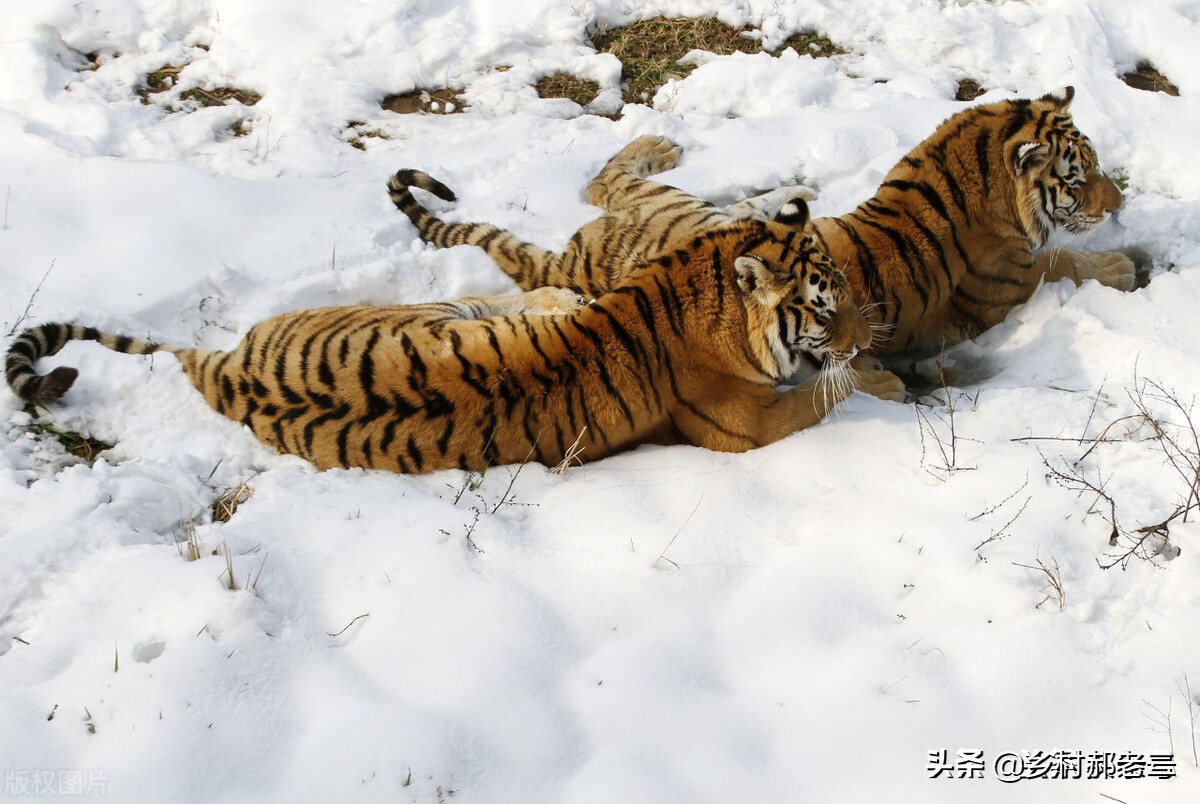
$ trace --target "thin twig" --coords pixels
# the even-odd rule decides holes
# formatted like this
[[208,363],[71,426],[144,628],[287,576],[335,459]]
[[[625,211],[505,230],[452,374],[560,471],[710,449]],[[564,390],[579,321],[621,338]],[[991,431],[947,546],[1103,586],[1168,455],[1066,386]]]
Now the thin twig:
[[969,518],[968,521],[975,521],[996,511],[1017,495],[1021,491],[1028,486],[1029,479],[1027,472],[1025,479],[1022,485],[997,504]]
[[1197,739],[1196,732],[1197,718],[1200,717],[1200,713],[1197,709],[1198,700],[1192,693],[1189,680],[1186,673],[1183,673],[1183,684],[1180,690],[1184,697],[1188,712],[1191,743],[1194,765],[1200,769],[1200,755],[1197,750]]
[[1079,444],[1082,445],[1086,439],[1087,431],[1094,416],[1101,396],[1103,391],[1104,385],[1107,379],[1107,374],[1102,380],[1095,396],[1090,410],[1079,440]]
[[658,562],[664,560],[677,568],[680,566],[670,559],[665,557],[665,553],[667,552],[693,516],[699,508],[703,498],[702,494],[692,510],[655,561],[651,566],[657,566]]
[[997,531],[984,540],[973,549],[976,551],[988,544],[1004,537],[1008,528],[1023,514],[1032,499],[1030,495],[1026,500],[1016,514],[1011,518]]
[[10,337],[15,336],[23,323],[29,319],[31,310],[34,302],[44,283],[55,266],[56,260],[52,260],[47,270],[32,292],[22,313],[6,334]]
[[341,635],[353,625],[360,620],[370,616],[369,612],[359,615],[351,620],[345,627],[336,633],[326,632],[327,635],[331,637],[336,637]]

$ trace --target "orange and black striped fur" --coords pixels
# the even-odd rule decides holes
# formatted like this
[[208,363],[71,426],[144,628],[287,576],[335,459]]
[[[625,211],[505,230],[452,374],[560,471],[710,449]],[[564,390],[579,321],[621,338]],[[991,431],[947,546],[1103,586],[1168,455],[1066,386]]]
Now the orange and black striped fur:
[[[1097,157],[1088,139],[1076,129],[1068,110],[1075,91],[1068,87],[1035,100],[1004,101],[973,107],[951,117],[891,169],[875,195],[847,215],[815,219],[810,223],[819,246],[844,272],[856,302],[865,309],[874,326],[890,334],[873,345],[874,354],[928,352],[973,336],[1002,320],[1012,307],[1027,300],[1041,281],[1094,279],[1124,291],[1134,286],[1134,264],[1124,255],[1111,252],[1091,253],[1043,248],[1054,229],[1083,234],[1095,228],[1120,207],[1122,199],[1116,185],[1099,171]],[[616,155],[586,189],[585,198],[608,213],[580,228],[562,254],[548,253],[485,225],[443,223],[422,209],[407,190],[406,183],[448,197],[422,182],[420,173],[403,172],[392,179],[392,201],[414,221],[426,241],[445,246],[467,243],[483,247],[522,288],[553,284],[595,294],[619,283],[642,259],[732,217],[765,217],[782,207],[785,221],[798,188],[783,188],[722,210],[645,176],[673,167],[680,150],[664,137],[642,137]]]
[[[546,287],[515,296],[467,298],[456,302],[408,306],[323,308],[284,314],[255,325],[231,352],[174,348],[67,324],[47,324],[25,331],[10,345],[5,376],[12,390],[25,401],[43,404],[61,396],[77,377],[75,368],[60,367],[41,377],[34,364],[72,340],[92,340],[126,353],[173,352],[212,408],[249,427],[262,442],[323,467],[360,467],[412,473],[451,467],[474,469],[531,459],[554,466],[577,444],[580,459],[591,460],[644,443],[686,443],[724,451],[741,451],[767,444],[817,422],[851,390],[850,374],[836,370],[870,343],[870,328],[850,299],[843,277],[801,228],[745,219],[705,233],[656,259],[651,270],[631,273],[616,287],[587,304],[574,291]],[[805,353],[816,353],[833,367],[811,385],[778,392],[777,382],[797,369]]]

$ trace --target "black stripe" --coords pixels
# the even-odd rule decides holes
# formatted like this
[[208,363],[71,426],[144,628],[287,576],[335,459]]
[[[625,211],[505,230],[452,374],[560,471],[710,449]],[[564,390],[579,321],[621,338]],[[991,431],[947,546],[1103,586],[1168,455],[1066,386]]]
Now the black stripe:
[[[603,359],[598,359],[594,363],[599,378],[608,393],[617,403],[622,413],[628,421],[631,427],[636,427],[635,419],[629,407],[613,382]],[[600,355],[604,355],[604,346],[602,341],[595,332],[579,323],[576,319],[571,318],[567,321],[594,345]]]
[[366,399],[366,410],[359,420],[359,424],[366,424],[384,415],[392,409],[387,399],[374,391],[375,366],[373,352],[382,336],[377,328],[371,333],[360,357],[359,374],[359,381]]
[[409,436],[405,446],[405,452],[412,461],[417,472],[421,472],[424,465],[424,458],[413,436]]
[[920,194],[937,214],[948,221],[952,220],[942,199],[933,187],[924,182],[911,182],[903,180],[892,180],[884,183],[880,188],[893,188],[902,192],[916,192]]
[[990,172],[990,158],[989,151],[991,132],[989,129],[983,129],[975,141],[975,151],[982,187],[986,193],[988,186],[988,180]]
[[869,297],[874,301],[882,301],[884,297],[884,291],[877,262],[873,253],[869,247],[854,228],[840,218],[829,218],[833,224],[842,229],[858,252],[858,263],[862,273],[866,291]]
[[352,411],[349,404],[343,403],[335,409],[330,410],[310,420],[303,429],[303,455],[312,458],[312,445],[316,429],[326,423],[343,419]]

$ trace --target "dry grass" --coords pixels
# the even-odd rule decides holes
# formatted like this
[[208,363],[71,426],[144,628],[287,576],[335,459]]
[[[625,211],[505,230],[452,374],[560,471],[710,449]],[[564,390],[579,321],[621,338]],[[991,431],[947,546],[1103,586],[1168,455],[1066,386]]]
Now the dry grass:
[[233,87],[218,87],[207,89],[197,87],[181,93],[180,98],[185,101],[192,101],[203,107],[210,107],[227,105],[231,100],[244,106],[253,106],[263,99],[261,95],[252,91]]
[[559,72],[542,78],[535,84],[535,88],[540,98],[558,98],[567,99],[585,107],[594,101],[601,88],[597,82],[581,78],[572,74]]
[[[201,107],[210,107],[226,105],[230,100],[245,106],[255,106],[263,97],[255,92],[234,87],[218,87],[208,89],[197,87],[182,92],[179,97],[183,101],[189,101]],[[180,73],[188,65],[177,65],[169,64],[149,73],[144,80],[143,87],[137,91],[143,103],[150,104],[150,96],[171,90],[178,82]],[[172,111],[179,111],[178,107]]]
[[189,515],[186,527],[185,538],[181,540],[177,538],[176,543],[177,549],[181,557],[188,562],[198,561],[201,556],[203,546],[200,540],[199,533],[193,517]]
[[1061,575],[1061,569],[1056,559],[1051,559],[1053,565],[1049,566],[1039,559],[1035,559],[1037,566],[1011,562],[1016,566],[1040,572],[1047,584],[1040,591],[1047,595],[1034,608],[1039,608],[1047,602],[1056,600],[1059,611],[1063,611],[1065,604],[1065,592]]
[[253,494],[253,489],[244,481],[236,487],[226,488],[214,501],[212,508],[213,522],[228,522],[236,512],[240,505],[250,499]]
[[[763,51],[760,43],[749,28],[736,29],[714,18],[683,18],[669,19],[660,17],[641,21],[623,27],[597,31],[592,36],[593,45],[600,52],[613,54],[621,61],[625,101],[629,103],[647,103],[667,80],[685,78],[695,67],[679,64],[679,60],[693,49],[727,56],[735,52],[755,53]],[[827,38],[813,31],[803,31],[793,35],[771,53],[776,56],[789,46],[799,53],[821,58],[846,52]]]
[[363,121],[350,121],[343,135],[343,139],[351,146],[362,151],[366,151],[368,141],[373,139],[384,140],[389,139],[388,135],[381,128],[370,125]]
[[51,423],[38,418],[38,410],[32,406],[26,406],[25,411],[33,418],[29,426],[37,433],[52,437],[70,454],[83,460],[90,465],[105,451],[114,447],[113,444],[72,431],[62,429]]
[[614,54],[621,62],[625,102],[646,104],[667,80],[684,78],[694,67],[678,64],[679,59],[692,50],[702,50],[725,56],[734,52],[760,52],[759,42],[744,35],[746,29],[737,30],[714,18],[689,18],[677,19],[655,18],[636,22],[628,26],[598,31],[591,38],[596,51]]
[[[622,64],[623,99],[628,103],[648,103],[667,80],[686,78],[695,66],[678,63],[688,52],[698,50],[720,55],[763,52],[761,44],[751,28],[736,29],[714,18],[670,18],[657,17],[617,28],[601,28],[591,34],[592,44],[598,52],[614,54]],[[426,113],[441,114],[464,111],[466,104],[453,88],[436,89],[418,89],[407,93],[386,95],[380,104],[383,109],[399,114]],[[542,77],[534,86],[540,98],[565,98],[587,108],[599,94],[600,87],[596,82],[563,72]],[[846,52],[828,38],[812,31],[803,31],[793,35],[770,54],[778,56],[787,47],[815,57],[828,57]],[[364,151],[366,138],[380,135],[374,132],[356,131],[346,142]],[[498,66],[497,71],[507,71],[508,66]]]
[[986,91],[978,81],[969,78],[959,81],[955,97],[959,101],[969,101],[973,100],[981,95]]
[[143,87],[138,90],[138,94],[143,103],[150,103],[150,95],[168,91],[177,83],[179,74],[185,65],[177,65],[167,64],[158,70],[153,71],[146,76]]
[[779,55],[784,49],[791,47],[798,53],[802,55],[806,54],[819,58],[826,58],[836,55],[842,55],[847,52],[827,37],[810,30],[794,34],[785,41],[781,47],[772,52],[772,55]]
[[1172,83],[1148,61],[1143,61],[1138,63],[1136,70],[1121,76],[1122,80],[1128,85],[1137,89],[1156,92],[1162,92],[1172,96],[1179,96],[1179,89]]
[[567,472],[572,465],[583,465],[583,459],[579,457],[585,448],[580,445],[581,440],[586,432],[587,427],[585,425],[581,430],[574,442],[567,448],[563,458],[551,471],[561,476],[565,476]]

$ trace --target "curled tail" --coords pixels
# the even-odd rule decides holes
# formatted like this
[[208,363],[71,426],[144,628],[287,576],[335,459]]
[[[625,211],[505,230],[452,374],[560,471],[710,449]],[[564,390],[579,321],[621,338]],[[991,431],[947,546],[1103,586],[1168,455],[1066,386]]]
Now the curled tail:
[[566,286],[558,277],[561,272],[562,255],[545,250],[521,240],[511,233],[488,224],[478,223],[454,223],[441,220],[419,203],[413,195],[410,188],[417,187],[447,201],[456,201],[456,195],[441,182],[419,170],[405,169],[399,171],[390,178],[388,185],[390,199],[415,225],[423,241],[441,248],[463,245],[472,245],[483,249],[522,289],[529,290],[545,286]]
[[8,384],[15,394],[25,402],[33,404],[44,404],[58,399],[71,387],[78,375],[78,369],[63,366],[56,368],[46,375],[39,375],[34,367],[37,360],[57,353],[71,340],[89,340],[98,342],[114,351],[131,354],[148,354],[162,350],[174,350],[149,341],[106,333],[91,327],[62,323],[48,323],[24,331],[10,345],[5,362],[5,373]]

